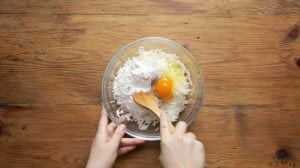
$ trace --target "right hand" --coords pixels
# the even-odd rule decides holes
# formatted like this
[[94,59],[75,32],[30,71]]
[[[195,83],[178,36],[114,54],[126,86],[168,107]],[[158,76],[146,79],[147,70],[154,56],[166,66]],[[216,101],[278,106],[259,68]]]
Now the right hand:
[[187,133],[187,125],[185,122],[181,121],[177,124],[175,132],[171,134],[168,128],[168,123],[166,114],[163,111],[161,114],[160,123],[161,145],[161,153],[159,158],[161,163],[164,168],[203,168],[205,161],[205,154],[203,144],[199,141],[196,140],[196,136],[190,132]]

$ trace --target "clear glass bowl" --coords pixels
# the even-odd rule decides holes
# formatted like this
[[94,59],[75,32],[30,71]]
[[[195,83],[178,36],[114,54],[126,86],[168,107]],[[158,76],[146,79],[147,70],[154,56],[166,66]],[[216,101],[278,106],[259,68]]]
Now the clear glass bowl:
[[[168,53],[173,53],[177,55],[179,60],[184,63],[187,69],[190,73],[193,84],[193,91],[187,98],[191,100],[191,101],[184,110],[180,114],[178,121],[182,120],[189,124],[195,119],[196,115],[200,110],[204,94],[204,83],[203,76],[197,63],[193,57],[190,52],[180,45],[168,39],[157,37],[148,37],[139,39],[128,44],[121,48],[112,58],[106,67],[103,78],[102,83],[102,101],[106,110],[107,110],[109,116],[112,121],[118,124],[118,116],[116,115],[116,111],[118,107],[115,103],[110,103],[114,101],[112,90],[112,86],[115,74],[128,58],[131,57],[137,56],[138,49],[142,46],[146,50],[162,49],[164,51]],[[149,127],[148,130],[139,130],[138,125],[134,122],[126,121],[126,133],[130,136],[146,140],[154,141],[155,140],[160,140],[159,125],[155,127]]]

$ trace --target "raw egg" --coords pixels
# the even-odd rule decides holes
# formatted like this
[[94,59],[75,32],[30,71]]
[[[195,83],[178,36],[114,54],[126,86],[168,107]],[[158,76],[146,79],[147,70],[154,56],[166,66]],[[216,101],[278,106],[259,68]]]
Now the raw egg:
[[158,94],[159,98],[162,98],[160,99],[164,100],[170,97],[172,93],[173,86],[173,82],[171,78],[166,75],[162,75],[158,80],[154,86],[153,91],[154,89],[154,92]]

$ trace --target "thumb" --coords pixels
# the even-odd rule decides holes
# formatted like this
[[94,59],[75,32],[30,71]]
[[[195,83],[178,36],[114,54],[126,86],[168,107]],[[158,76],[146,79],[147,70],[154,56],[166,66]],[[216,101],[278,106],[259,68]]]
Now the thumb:
[[110,143],[112,143],[112,146],[114,150],[118,150],[116,149],[118,148],[122,138],[124,136],[125,132],[125,126],[126,125],[122,124],[118,126],[114,133],[112,138],[111,139]]

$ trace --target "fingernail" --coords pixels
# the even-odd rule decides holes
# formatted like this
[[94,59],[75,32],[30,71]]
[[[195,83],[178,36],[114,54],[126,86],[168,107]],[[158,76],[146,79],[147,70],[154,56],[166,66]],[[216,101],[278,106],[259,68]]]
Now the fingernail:
[[166,113],[165,112],[161,112],[161,116],[164,121],[166,118]]
[[106,114],[102,109],[101,113],[101,117],[106,117]]
[[119,126],[119,130],[121,131],[125,131],[125,126],[126,125],[122,124],[120,125]]
[[160,114],[161,118],[163,118],[164,114],[164,112],[161,112],[161,116]]

